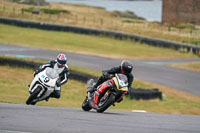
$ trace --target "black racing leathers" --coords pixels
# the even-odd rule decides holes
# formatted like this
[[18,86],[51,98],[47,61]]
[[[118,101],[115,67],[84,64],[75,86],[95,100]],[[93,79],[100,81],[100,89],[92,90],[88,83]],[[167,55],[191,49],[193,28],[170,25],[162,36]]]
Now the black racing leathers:
[[[107,80],[108,78],[105,76],[111,74],[113,75],[117,73],[121,73],[123,74],[125,73],[122,73],[121,69],[121,66],[117,66],[119,67],[114,67],[108,70],[104,70],[102,71],[103,75],[100,77],[99,78],[95,86],[96,87],[100,84]],[[130,91],[132,83],[133,83],[134,77],[132,74],[133,73],[131,73],[125,74],[127,76],[128,80],[128,87],[129,91]]]

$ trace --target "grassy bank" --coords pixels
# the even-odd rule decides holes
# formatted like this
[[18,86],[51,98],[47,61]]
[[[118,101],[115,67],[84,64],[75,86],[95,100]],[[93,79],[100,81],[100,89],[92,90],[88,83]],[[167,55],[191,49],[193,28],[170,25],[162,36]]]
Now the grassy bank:
[[[147,89],[156,87],[163,92],[164,98],[162,101],[156,99],[154,100],[139,100],[141,101],[131,100],[126,97],[120,104],[116,104],[116,106],[111,108],[111,109],[132,111],[130,110],[145,110],[149,112],[169,113],[184,114],[191,114],[200,115],[200,98],[189,94],[172,89],[141,81],[136,80],[132,86],[137,88],[141,87]],[[0,66],[0,102],[24,104],[28,96],[28,89],[27,85],[32,81],[33,75],[33,71],[29,69],[16,68],[12,67],[4,66]],[[62,91],[60,100],[51,98],[49,102],[43,101],[37,104],[44,106],[53,106],[70,107],[81,108],[82,101],[83,101],[86,95],[86,91],[87,85],[84,83],[78,82],[73,80],[69,80],[68,83],[62,86]],[[72,68],[75,69],[77,68]]]
[[[104,29],[117,31],[130,33],[147,36],[157,38],[181,42],[194,44],[199,46],[200,40],[200,28],[196,26],[187,24],[175,25],[163,25],[159,23],[155,22],[148,22],[144,20],[136,19],[129,17],[123,17],[131,15],[127,12],[121,13],[106,11],[105,9],[101,8],[94,7],[82,5],[77,5],[62,3],[51,3],[46,6],[40,6],[26,5],[14,3],[9,2],[5,0],[0,0],[0,16],[4,17],[17,18],[39,21],[58,24],[64,24],[73,25],[92,28]],[[37,15],[31,13],[30,9],[35,9],[33,8],[40,9],[41,13]],[[65,11],[58,14],[57,11]],[[44,13],[44,9],[49,11]],[[57,12],[52,14],[48,12]],[[120,14],[126,14],[122,16]]]
[[200,72],[200,62],[193,62],[189,63],[185,63],[177,64],[169,65],[172,67],[183,69],[187,70],[196,71]]
[[47,31],[43,30],[27,28],[24,28],[0,24],[0,42],[7,44],[13,44],[25,46],[36,47],[40,48],[51,49],[61,51],[65,51],[77,53],[96,55],[100,56],[116,58],[124,58],[141,59],[148,58],[146,59],[161,58],[191,58],[197,56],[190,53],[186,53],[165,48],[155,47],[140,43],[127,40],[118,40],[101,36],[96,36],[77,34],[66,32]]

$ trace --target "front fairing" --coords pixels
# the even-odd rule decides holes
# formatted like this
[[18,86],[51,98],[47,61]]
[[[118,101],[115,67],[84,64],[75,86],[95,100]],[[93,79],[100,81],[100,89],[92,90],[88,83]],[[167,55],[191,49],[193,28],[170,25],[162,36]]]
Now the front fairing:
[[56,84],[56,82],[58,78],[58,76],[56,77],[52,77],[54,78],[50,77],[50,74],[49,74],[51,70],[51,68],[49,69],[47,69],[42,72],[41,72],[37,75],[40,82],[42,84],[47,87],[54,88]]
[[115,77],[113,77],[113,80],[115,84],[115,89],[118,91],[123,92],[127,92],[128,90],[128,81],[126,76],[122,74],[115,74]]
[[51,94],[54,91],[56,84],[57,79],[58,81],[59,75],[56,75],[52,68],[48,68],[44,70],[36,75],[35,76],[29,88],[29,93],[31,94],[36,89],[39,87],[41,88],[41,90],[37,97],[33,102],[37,102],[43,100]]

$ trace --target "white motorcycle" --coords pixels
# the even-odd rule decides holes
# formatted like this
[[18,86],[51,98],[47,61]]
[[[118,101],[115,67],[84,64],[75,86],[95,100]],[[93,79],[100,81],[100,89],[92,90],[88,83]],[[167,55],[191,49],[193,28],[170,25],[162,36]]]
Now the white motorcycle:
[[56,84],[57,79],[58,81],[59,75],[56,73],[55,73],[53,69],[48,67],[48,68],[45,69],[41,72],[36,75],[35,76],[31,84],[30,83],[29,92],[29,96],[26,102],[27,105],[34,105],[38,102],[44,100],[50,96],[50,94],[54,91]]

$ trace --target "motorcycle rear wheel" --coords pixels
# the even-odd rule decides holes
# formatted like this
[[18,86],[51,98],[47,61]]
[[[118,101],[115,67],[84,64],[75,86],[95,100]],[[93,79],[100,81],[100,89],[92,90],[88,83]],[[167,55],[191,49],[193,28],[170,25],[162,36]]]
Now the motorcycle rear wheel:
[[89,105],[88,97],[86,97],[82,104],[82,108],[84,111],[88,111],[92,109]]
[[32,102],[36,97],[37,99],[37,95],[40,93],[41,89],[42,88],[38,87],[32,92],[34,93],[31,93],[31,94],[27,100],[26,103],[28,105],[32,104],[30,105],[35,105],[36,103],[37,102]]
[[104,111],[110,107],[113,103],[115,99],[115,95],[111,93],[110,93],[107,98],[105,102],[103,104],[99,103],[97,108],[97,112],[100,113],[104,112]]

